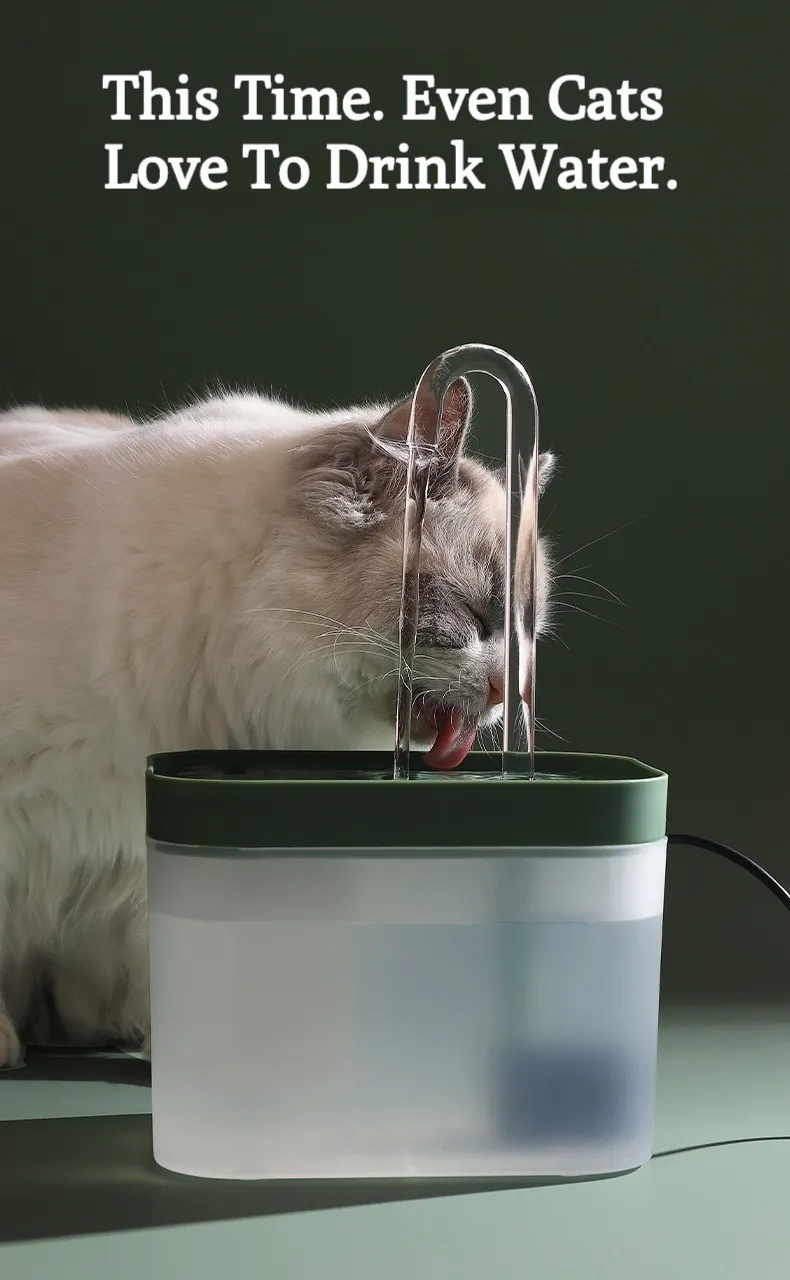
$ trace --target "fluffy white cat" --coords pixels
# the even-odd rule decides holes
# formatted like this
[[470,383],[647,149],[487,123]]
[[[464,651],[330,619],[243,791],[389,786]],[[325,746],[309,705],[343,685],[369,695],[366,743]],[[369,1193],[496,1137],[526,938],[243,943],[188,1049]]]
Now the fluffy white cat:
[[[148,1022],[147,926],[145,908],[144,768],[150,752],[199,748],[392,748],[405,479],[404,449],[410,402],[317,413],[254,395],[228,395],[204,401],[146,424],[106,413],[25,407],[0,414],[0,1067],[18,1062],[23,1038],[48,1039],[53,1008],[61,1030],[73,1043],[146,1042]],[[469,387],[459,380],[444,399],[445,457],[431,485],[424,530],[413,739],[437,767],[452,767],[470,749],[476,731],[501,716],[504,567],[504,491],[498,477],[463,453],[472,408]],[[546,616],[550,570],[541,544],[538,579],[539,628]],[[516,604],[522,642],[527,603],[522,590]],[[554,460],[540,456],[541,488]],[[530,553],[526,531],[519,556]]]

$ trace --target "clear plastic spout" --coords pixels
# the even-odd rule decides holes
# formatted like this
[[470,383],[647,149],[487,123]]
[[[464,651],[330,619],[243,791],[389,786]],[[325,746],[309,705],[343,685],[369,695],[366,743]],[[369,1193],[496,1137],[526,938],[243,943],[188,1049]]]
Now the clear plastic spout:
[[[507,557],[505,591],[503,740],[502,745],[502,776],[522,705],[526,712],[531,778],[535,773],[535,678],[537,595],[539,411],[534,388],[525,368],[504,350],[481,344],[466,344],[448,350],[431,362],[419,379],[413,397],[407,441],[409,450],[404,527],[402,587],[399,629],[399,675],[394,762],[394,778],[410,777],[410,738],[413,696],[413,673],[419,613],[419,567],[424,515],[432,467],[423,465],[432,450],[440,453],[442,409],[445,393],[458,378],[475,372],[489,375],[501,385],[506,395],[506,539]],[[522,521],[529,521],[531,528],[525,531],[530,549],[525,565],[528,576],[524,594],[527,604],[524,632],[526,639],[526,700],[523,704],[518,684],[519,640],[513,617],[516,554]],[[531,492],[522,496],[518,474],[518,459],[532,457]]]

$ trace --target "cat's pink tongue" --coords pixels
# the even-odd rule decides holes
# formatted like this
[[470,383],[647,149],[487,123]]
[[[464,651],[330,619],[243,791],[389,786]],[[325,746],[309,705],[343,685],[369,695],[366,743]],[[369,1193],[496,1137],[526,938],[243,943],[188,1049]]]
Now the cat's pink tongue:
[[431,750],[422,758],[429,767],[442,770],[452,769],[461,764],[473,746],[477,730],[477,721],[466,716],[456,707],[440,715],[438,735]]

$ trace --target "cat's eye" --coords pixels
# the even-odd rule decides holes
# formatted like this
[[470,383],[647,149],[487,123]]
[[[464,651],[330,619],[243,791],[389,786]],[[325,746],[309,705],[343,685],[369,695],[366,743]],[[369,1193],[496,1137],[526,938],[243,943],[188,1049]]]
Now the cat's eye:
[[425,638],[424,643],[429,647],[434,650],[449,652],[455,652],[463,650],[467,645],[461,636],[455,637],[439,636],[433,635]]

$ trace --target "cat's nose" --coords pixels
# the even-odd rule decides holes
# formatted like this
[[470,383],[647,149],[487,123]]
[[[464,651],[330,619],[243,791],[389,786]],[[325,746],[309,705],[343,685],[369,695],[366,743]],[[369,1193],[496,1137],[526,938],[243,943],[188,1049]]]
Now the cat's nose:
[[487,704],[487,709],[493,708],[502,704],[504,700],[504,675],[497,674],[493,677],[489,675],[489,694]]

